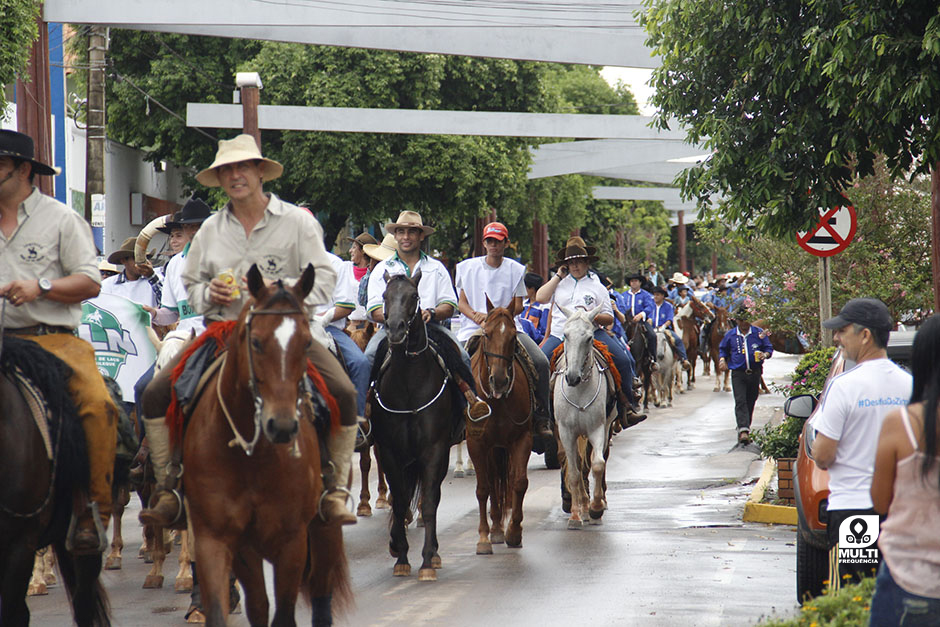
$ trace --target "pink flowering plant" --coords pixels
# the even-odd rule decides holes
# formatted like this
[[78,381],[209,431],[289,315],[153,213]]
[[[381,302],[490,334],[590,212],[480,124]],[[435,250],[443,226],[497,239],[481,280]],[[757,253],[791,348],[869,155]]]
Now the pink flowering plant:
[[783,385],[774,385],[775,389],[786,396],[794,396],[804,394],[810,394],[818,398],[821,394],[830,371],[831,363],[836,351],[834,347],[817,349],[803,356],[791,376],[791,383]]

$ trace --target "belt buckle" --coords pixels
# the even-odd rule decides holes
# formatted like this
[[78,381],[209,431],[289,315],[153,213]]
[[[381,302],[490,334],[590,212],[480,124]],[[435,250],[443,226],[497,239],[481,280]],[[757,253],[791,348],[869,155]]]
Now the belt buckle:
[[748,375],[753,374],[753,369],[749,368],[747,368],[744,373]]

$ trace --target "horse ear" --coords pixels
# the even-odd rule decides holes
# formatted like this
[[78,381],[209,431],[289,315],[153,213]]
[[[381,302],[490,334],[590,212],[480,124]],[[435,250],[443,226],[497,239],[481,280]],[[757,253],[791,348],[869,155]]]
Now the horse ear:
[[495,308],[488,296],[489,295],[485,295],[486,301],[486,310],[488,314],[491,311]]
[[265,288],[264,280],[256,264],[252,264],[247,273],[247,279],[249,291],[256,301],[259,300],[259,295]]
[[386,270],[383,275],[383,281],[386,283],[388,283],[390,276],[389,272]]
[[566,318],[570,318],[574,315],[574,311],[567,308],[556,302],[555,306],[559,308]]
[[421,271],[419,268],[412,277],[412,281],[415,286],[417,287],[421,279],[422,275]]
[[315,267],[310,263],[308,263],[295,287],[295,290],[300,290],[297,293],[298,299],[302,302],[311,291],[315,280]]
[[600,314],[602,309],[601,305],[597,305],[588,313],[588,317],[589,321],[594,322],[596,316]]

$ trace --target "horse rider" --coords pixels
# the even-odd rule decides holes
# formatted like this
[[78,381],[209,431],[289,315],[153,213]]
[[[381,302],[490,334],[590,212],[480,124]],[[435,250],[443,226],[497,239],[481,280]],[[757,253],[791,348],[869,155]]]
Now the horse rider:
[[[702,302],[713,312],[719,308],[723,308],[730,312],[732,307],[733,302],[729,292],[729,288],[725,283],[726,279],[722,276],[716,280],[715,290],[703,297]],[[707,346],[712,326],[714,323],[714,319],[702,325],[700,345]]]
[[[566,242],[566,246],[557,252],[555,261],[558,271],[537,291],[537,300],[542,303],[560,304],[569,309],[579,307],[590,310],[601,306],[601,312],[595,318],[594,338],[603,342],[612,356],[614,364],[621,376],[623,396],[617,399],[618,419],[622,427],[633,426],[647,417],[638,413],[632,383],[634,379],[634,360],[618,341],[602,328],[613,321],[612,307],[607,291],[594,272],[590,271],[590,264],[598,259],[594,247],[587,247],[581,237],[572,237]],[[553,318],[549,336],[540,348],[550,360],[553,351],[564,341],[563,330],[567,316],[557,307],[552,307]]]
[[634,322],[640,325],[646,337],[649,356],[652,370],[659,370],[655,360],[656,348],[656,337],[649,320],[652,314],[653,306],[653,300],[652,295],[641,287],[644,278],[641,274],[637,273],[627,277],[629,289],[622,293],[624,308],[623,313]]
[[360,303],[360,290],[364,284],[367,291],[367,281],[366,277],[375,264],[374,260],[365,253],[364,246],[369,245],[377,245],[378,243],[372,235],[367,232],[363,232],[354,238],[346,238],[350,243],[349,251],[351,269],[356,285],[356,306],[352,313],[347,317],[347,328],[362,329],[369,323],[364,304]]
[[[675,272],[668,282],[673,286],[669,291],[667,297],[673,304],[677,310],[691,300],[688,295],[689,289],[689,278],[679,272]],[[685,296],[680,296],[679,292],[680,288],[685,289]]]
[[[371,321],[371,317],[366,308],[368,301],[368,288],[373,270],[381,263],[397,252],[397,243],[392,233],[386,233],[381,243],[377,243],[371,244],[367,243],[362,246],[362,250],[368,260],[369,264],[368,269],[359,284],[358,303],[364,313],[364,321]],[[371,363],[374,358],[369,358]]]
[[536,292],[544,283],[544,279],[538,273],[529,272],[523,277],[527,295],[523,302],[523,310],[518,317],[521,322],[522,328],[535,343],[541,344],[545,338],[548,330],[550,307],[536,302]]
[[[242,278],[254,263],[268,281],[297,278],[310,263],[315,267],[316,280],[304,303],[311,313],[316,305],[330,302],[337,277],[324,247],[322,227],[310,212],[263,191],[263,182],[277,179],[283,172],[282,164],[263,157],[252,135],[242,134],[230,140],[220,140],[214,163],[197,175],[197,181],[208,187],[221,187],[230,201],[205,222],[191,243],[182,276],[192,308],[209,322],[237,319],[249,295],[244,286],[233,285],[219,277],[229,273]],[[320,514],[329,523],[354,524],[357,518],[347,509],[345,484],[349,473],[357,428],[356,390],[336,358],[318,342],[313,342],[306,355],[316,366],[339,407],[341,427],[327,436],[324,468],[332,467],[332,472],[324,472],[324,496]],[[164,417],[170,401],[170,374],[179,357],[157,375],[145,391],[143,405],[155,474],[160,485],[152,500],[152,506],[140,513],[141,522],[168,526],[181,516],[182,501],[175,490],[180,472],[180,447],[170,452],[169,433]]]
[[458,340],[465,343],[473,336],[482,332],[481,326],[487,315],[487,298],[492,306],[506,308],[515,319],[517,340],[529,356],[535,367],[538,379],[535,392],[536,404],[534,409],[532,426],[533,434],[546,440],[552,438],[549,393],[549,360],[534,341],[522,329],[522,325],[516,317],[523,309],[525,266],[503,255],[509,242],[508,228],[500,222],[491,222],[485,226],[482,232],[485,255],[464,260],[456,265],[456,286],[461,325],[457,333]]
[[68,389],[82,423],[88,451],[90,476],[88,501],[73,498],[73,513],[76,523],[70,542],[75,554],[94,554],[105,550],[105,533],[112,513],[112,480],[117,438],[118,413],[96,364],[94,348],[75,334],[82,315],[81,301],[98,296],[101,282],[96,260],[96,251],[90,228],[80,215],[55,199],[43,194],[33,184],[35,175],[55,176],[58,170],[36,160],[32,137],[14,131],[0,130],[0,294],[12,307],[3,307],[3,331],[35,342],[70,366],[72,375],[68,382]]
[[667,294],[665,288],[658,286],[653,289],[654,306],[650,321],[652,326],[656,329],[661,329],[670,334],[673,339],[673,345],[681,361],[682,368],[687,371],[691,370],[691,365],[688,359],[686,348],[682,340],[675,331],[673,322],[675,313],[675,309],[671,303],[665,300]]

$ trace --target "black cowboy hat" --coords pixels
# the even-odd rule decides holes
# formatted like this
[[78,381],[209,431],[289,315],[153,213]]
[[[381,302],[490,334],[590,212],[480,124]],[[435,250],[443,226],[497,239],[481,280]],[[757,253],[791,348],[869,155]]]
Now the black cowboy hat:
[[645,281],[645,277],[641,272],[637,271],[630,274],[625,277],[625,280],[628,285],[631,280],[636,279],[642,282]]
[[211,216],[211,208],[205,202],[198,198],[190,198],[179,213],[179,217],[174,222],[179,225],[194,224],[201,224]]
[[166,220],[162,226],[157,227],[157,230],[167,235],[170,235],[173,229],[181,226],[178,221],[181,215],[181,212],[176,212],[170,216],[170,219]]
[[555,265],[561,265],[570,260],[577,259],[585,259],[589,264],[597,261],[598,257],[595,255],[596,249],[585,244],[583,239],[577,236],[573,236],[566,241],[566,246],[556,252]]
[[55,176],[59,174],[60,170],[38,161],[35,157],[35,148],[33,139],[29,136],[12,130],[0,130],[0,156],[5,156],[28,161],[32,164],[32,172],[36,174]]

